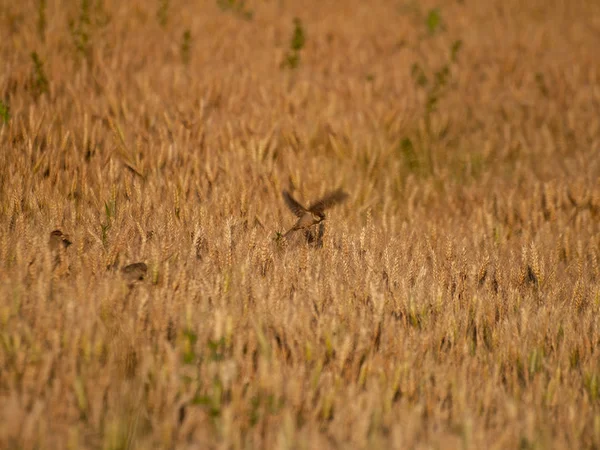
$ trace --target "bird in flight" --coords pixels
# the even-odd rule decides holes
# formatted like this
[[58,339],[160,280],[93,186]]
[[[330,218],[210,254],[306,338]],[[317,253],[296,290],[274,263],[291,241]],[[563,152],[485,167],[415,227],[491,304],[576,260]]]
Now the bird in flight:
[[327,194],[322,198],[313,203],[307,208],[301,205],[298,201],[294,199],[288,191],[283,190],[283,196],[287,206],[298,218],[294,226],[285,233],[282,237],[286,237],[291,233],[300,230],[306,230],[314,225],[319,224],[326,218],[324,211],[344,201],[349,195],[341,189],[337,190]]

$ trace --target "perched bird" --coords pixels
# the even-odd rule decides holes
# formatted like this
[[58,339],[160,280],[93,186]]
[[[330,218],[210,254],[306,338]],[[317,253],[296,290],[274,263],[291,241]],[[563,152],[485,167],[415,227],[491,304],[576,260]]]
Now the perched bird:
[[54,252],[58,251],[64,248],[65,249],[73,243],[68,239],[68,236],[64,234],[61,230],[57,229],[50,233],[49,243],[50,249]]
[[67,249],[72,243],[67,236],[61,230],[57,229],[50,233],[48,244],[53,258],[53,264],[52,262],[53,271],[60,276],[69,274],[70,270],[67,255]]
[[136,281],[141,281],[144,279],[147,272],[147,265],[141,261],[136,263],[130,264],[121,268],[121,272],[123,276],[128,282],[132,283]]
[[326,218],[324,211],[344,201],[349,196],[343,190],[339,189],[326,195],[306,208],[293,198],[290,193],[284,190],[283,195],[285,201],[290,210],[299,218],[292,228],[285,233],[282,237],[286,237],[292,232],[300,230],[306,230],[314,225],[319,224]]

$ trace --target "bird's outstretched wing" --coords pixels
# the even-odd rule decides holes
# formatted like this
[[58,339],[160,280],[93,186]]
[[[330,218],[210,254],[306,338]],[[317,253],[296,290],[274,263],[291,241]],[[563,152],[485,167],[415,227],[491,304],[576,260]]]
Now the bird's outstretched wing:
[[348,194],[341,189],[339,189],[330,193],[329,193],[309,206],[309,211],[317,213],[321,212],[342,202],[348,197]]
[[289,209],[298,217],[301,217],[308,211],[290,195],[288,191],[284,190],[283,192],[283,196],[286,203]]

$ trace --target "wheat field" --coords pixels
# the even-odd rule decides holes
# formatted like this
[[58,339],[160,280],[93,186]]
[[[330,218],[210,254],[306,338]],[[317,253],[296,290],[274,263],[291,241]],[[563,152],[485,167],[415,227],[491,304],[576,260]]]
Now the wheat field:
[[[205,1],[25,0],[0,4],[0,447],[10,449],[495,449],[600,449],[600,3],[590,0],[390,1]],[[286,207],[281,191],[290,190],[304,205],[339,187],[349,194],[347,201],[328,211],[322,238],[299,231],[283,237],[296,218]]]

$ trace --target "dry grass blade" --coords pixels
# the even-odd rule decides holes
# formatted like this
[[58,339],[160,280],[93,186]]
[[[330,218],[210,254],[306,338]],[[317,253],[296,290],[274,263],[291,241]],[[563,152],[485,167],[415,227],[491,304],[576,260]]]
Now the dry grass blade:
[[136,175],[145,180],[145,175],[138,169],[136,165],[133,161],[134,158],[131,156],[126,143],[124,134],[120,126],[116,123],[109,116],[108,120],[113,131],[114,136],[116,136],[117,144],[114,148],[116,149],[120,157],[122,162],[126,167],[129,170]]
[[0,448],[39,449],[211,448],[286,449],[484,449],[600,449],[600,124],[598,34],[599,1],[492,0],[481,2],[358,1],[332,2],[258,2],[219,0],[209,9],[203,2],[81,1],[56,9],[43,1],[2,2],[0,19],[0,129]]

